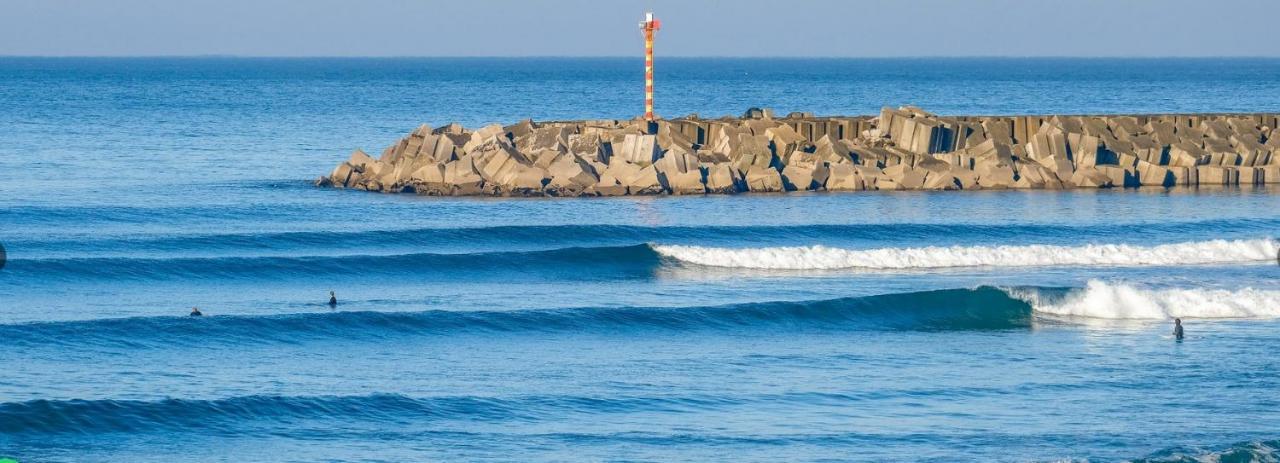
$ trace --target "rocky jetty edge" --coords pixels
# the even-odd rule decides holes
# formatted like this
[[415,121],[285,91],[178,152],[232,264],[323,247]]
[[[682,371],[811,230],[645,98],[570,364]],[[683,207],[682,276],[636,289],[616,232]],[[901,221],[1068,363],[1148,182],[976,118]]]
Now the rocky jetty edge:
[[441,196],[551,196],[692,195],[749,192],[907,190],[1038,189],[1253,185],[1280,183],[1280,114],[1111,115],[1095,116],[939,116],[911,106],[896,109],[884,108],[878,116],[818,117],[803,112],[775,118],[770,111],[753,108],[740,118],[700,119],[695,115],[652,123],[639,120],[600,120],[536,123],[529,119],[510,126],[492,125],[471,131],[455,123],[434,129],[424,124],[385,150],[377,160],[358,149],[329,174],[318,179],[316,185],[383,192]]

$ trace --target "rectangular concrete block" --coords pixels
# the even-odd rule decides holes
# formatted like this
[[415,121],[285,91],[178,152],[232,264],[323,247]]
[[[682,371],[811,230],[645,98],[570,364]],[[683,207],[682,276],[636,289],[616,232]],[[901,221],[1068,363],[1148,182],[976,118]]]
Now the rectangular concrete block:
[[1260,167],[1261,173],[1263,177],[1263,182],[1267,184],[1280,184],[1280,165],[1267,165],[1269,166]]
[[1175,179],[1168,168],[1155,164],[1144,161],[1138,161],[1136,169],[1138,176],[1138,181],[1141,186],[1175,186]]
[[1265,172],[1262,168],[1247,166],[1237,167],[1239,174],[1238,184],[1242,186],[1247,186],[1262,185],[1266,183],[1265,178]]
[[1084,166],[1093,166],[1098,164],[1098,153],[1100,146],[1100,139],[1094,136],[1077,133],[1068,134],[1068,148],[1071,154],[1071,159],[1077,168]]
[[1257,155],[1252,165],[1259,167],[1268,165],[1272,163],[1273,159],[1273,153],[1270,151],[1260,151]]
[[1174,184],[1178,186],[1196,186],[1198,183],[1198,170],[1194,167],[1168,167],[1170,173],[1173,177]]
[[1234,167],[1230,167],[1213,165],[1197,166],[1199,185],[1223,185],[1225,186],[1238,185],[1240,180],[1240,171]]

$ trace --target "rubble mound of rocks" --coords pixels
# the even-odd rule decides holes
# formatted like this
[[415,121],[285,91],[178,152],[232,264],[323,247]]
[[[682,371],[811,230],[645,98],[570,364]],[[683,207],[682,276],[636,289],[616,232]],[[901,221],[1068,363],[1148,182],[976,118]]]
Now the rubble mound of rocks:
[[1032,189],[1223,185],[1254,185],[1280,182],[1280,117],[1274,114],[1091,116],[936,116],[913,106],[896,109],[884,108],[879,116],[819,117],[800,112],[776,119],[770,111],[752,108],[743,117],[706,120],[693,116],[656,122],[655,134],[647,122],[608,120],[536,123],[528,120],[509,126],[491,125],[473,131],[456,124],[433,129],[425,124],[385,150],[377,160],[358,150],[327,175],[316,180],[318,185],[393,193],[446,196],[598,196],[806,191]]

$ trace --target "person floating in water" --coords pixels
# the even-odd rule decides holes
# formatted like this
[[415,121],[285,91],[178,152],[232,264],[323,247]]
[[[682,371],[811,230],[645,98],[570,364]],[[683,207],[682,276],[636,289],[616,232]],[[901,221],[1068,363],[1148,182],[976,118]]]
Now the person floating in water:
[[189,315],[189,316],[196,317],[205,315],[197,308],[199,307],[192,307],[191,311]]
[[1175,326],[1173,332],[1174,337],[1179,341],[1184,339],[1184,330],[1180,318],[1175,318]]
[[335,307],[338,303],[337,299],[336,298],[335,292],[331,290],[330,293],[330,298],[328,303],[331,307]]

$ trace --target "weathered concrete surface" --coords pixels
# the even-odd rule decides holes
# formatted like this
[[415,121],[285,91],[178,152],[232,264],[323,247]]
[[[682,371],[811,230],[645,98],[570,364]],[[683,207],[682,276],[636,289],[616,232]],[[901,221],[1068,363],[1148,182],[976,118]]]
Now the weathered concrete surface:
[[579,196],[732,194],[746,192],[908,190],[1043,189],[1280,184],[1280,115],[1268,114],[1058,116],[936,116],[916,107],[884,108],[878,116],[816,117],[803,112],[776,119],[771,111],[752,108],[742,118],[700,119],[695,116],[658,122],[657,134],[647,134],[643,121],[608,120],[536,123],[527,119],[511,126],[490,125],[473,131],[456,124],[434,129],[423,125],[383,151],[377,159],[359,150],[315,182],[319,185],[390,193],[411,192],[422,195]]

